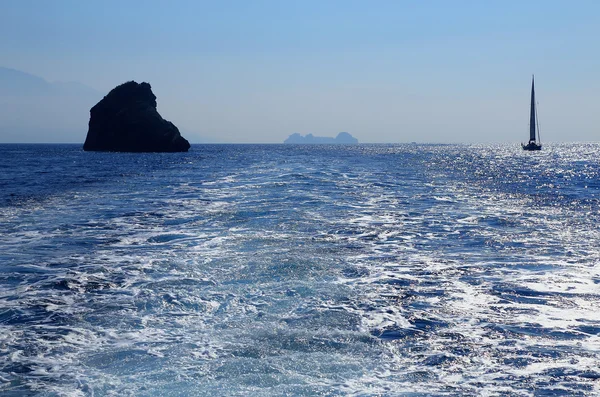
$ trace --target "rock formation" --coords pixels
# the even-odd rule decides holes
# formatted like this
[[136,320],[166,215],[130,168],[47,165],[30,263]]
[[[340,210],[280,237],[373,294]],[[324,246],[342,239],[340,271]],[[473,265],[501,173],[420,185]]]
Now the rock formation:
[[156,97],[152,92],[150,84],[143,82],[139,84],[134,81],[130,81],[116,87],[90,110],[89,128],[83,149],[87,151],[145,152],[184,152],[190,148],[189,142],[182,137],[177,127],[169,121],[163,119],[157,111]]
[[357,144],[358,140],[348,133],[346,132],[340,132],[335,138],[327,137],[323,137],[313,136],[312,134],[308,134],[305,136],[295,133],[289,136],[283,143],[290,144]]

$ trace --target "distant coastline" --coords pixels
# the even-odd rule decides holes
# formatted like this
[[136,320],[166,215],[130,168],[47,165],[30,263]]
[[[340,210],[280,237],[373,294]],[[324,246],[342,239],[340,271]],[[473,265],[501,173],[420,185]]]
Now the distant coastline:
[[284,142],[284,144],[357,144],[359,140],[355,138],[350,134],[346,132],[340,132],[335,138],[329,137],[321,137],[310,134],[303,136],[299,133],[295,133],[289,136]]

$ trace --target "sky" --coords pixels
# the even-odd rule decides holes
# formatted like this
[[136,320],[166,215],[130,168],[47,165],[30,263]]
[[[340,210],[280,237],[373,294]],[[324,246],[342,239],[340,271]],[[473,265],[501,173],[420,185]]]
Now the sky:
[[[600,141],[600,74],[600,2],[593,0],[468,1],[464,0],[379,1],[331,0],[278,1],[244,0],[201,1],[105,0],[96,2],[76,0],[0,0],[0,66],[20,70],[54,82],[78,82],[105,94],[119,84],[131,80],[149,82],[158,98],[158,112],[174,123],[191,142],[258,143],[280,143],[292,133],[334,136],[345,130],[363,142],[382,143],[423,142],[460,143],[518,142],[528,140],[530,77],[535,74],[542,141]],[[74,142],[84,142],[88,125],[79,121],[82,136],[69,138]],[[0,142],[10,141],[7,130],[0,130]],[[48,134],[39,141],[52,141]]]

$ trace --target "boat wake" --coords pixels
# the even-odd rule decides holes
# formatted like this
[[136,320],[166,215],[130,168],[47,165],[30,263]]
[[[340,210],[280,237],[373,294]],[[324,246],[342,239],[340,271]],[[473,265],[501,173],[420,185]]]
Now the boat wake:
[[[598,284],[600,280],[599,220],[598,147],[557,146],[532,157],[517,148],[412,145],[335,147],[243,146],[210,146],[171,156],[147,154],[138,156],[134,177],[130,160],[113,157],[110,169],[93,183],[80,184],[79,169],[71,180],[65,163],[63,191],[33,186],[31,192],[20,190],[0,207],[0,292],[1,355],[0,390],[5,395],[316,395],[589,395],[598,393],[600,332]],[[97,164],[73,152],[74,160],[100,168],[111,154],[94,154]]]

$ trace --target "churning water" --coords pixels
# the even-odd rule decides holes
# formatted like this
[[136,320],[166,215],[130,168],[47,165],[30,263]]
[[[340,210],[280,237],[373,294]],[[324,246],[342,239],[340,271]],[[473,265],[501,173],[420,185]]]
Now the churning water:
[[519,146],[403,145],[314,146],[254,145],[195,145],[189,153],[169,154],[88,153],[73,145],[0,145],[0,394],[8,396],[122,396],[221,395],[494,396],[595,395],[600,389],[600,144],[547,145],[540,153],[524,152]]

